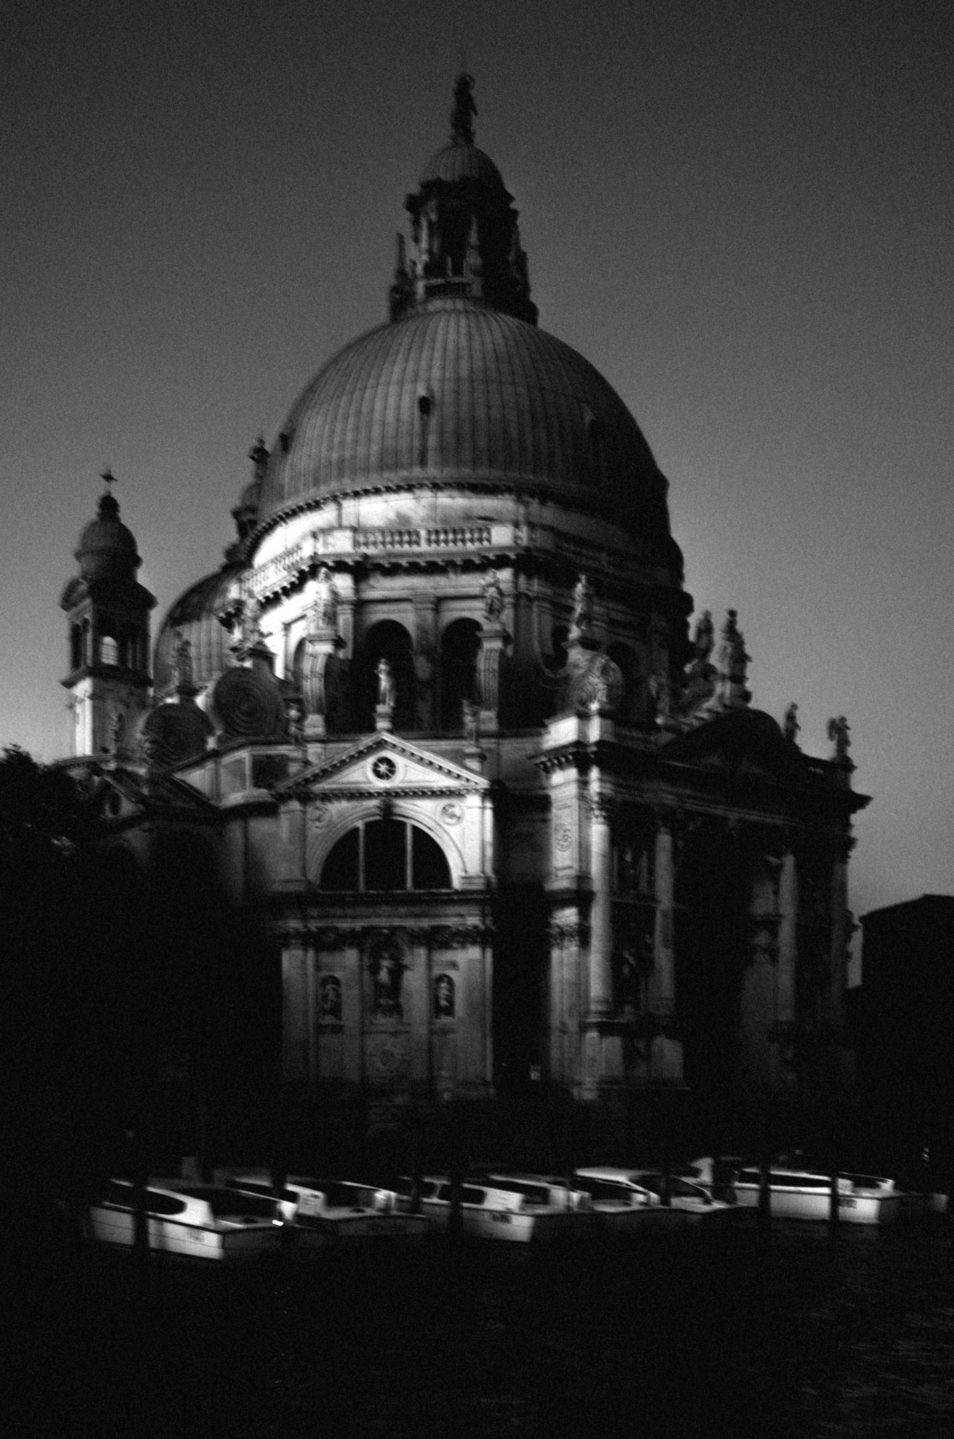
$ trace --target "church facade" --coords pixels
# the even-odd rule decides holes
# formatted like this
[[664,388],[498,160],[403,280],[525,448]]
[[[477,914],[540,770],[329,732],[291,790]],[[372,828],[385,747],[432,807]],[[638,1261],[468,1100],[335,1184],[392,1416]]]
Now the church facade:
[[270,450],[258,441],[223,565],[170,606],[150,654],[151,595],[135,579],[140,555],[109,488],[77,547],[78,572],[66,587],[74,769],[99,776],[112,846],[146,873],[163,846],[197,854],[252,937],[280,1001],[282,1082],[309,1093],[353,1091],[394,1106],[428,1097],[486,1099],[541,1083],[593,1104],[670,1088],[723,1112],[752,1097],[848,1091],[851,1079],[843,1010],[849,930],[847,870],[855,796],[845,720],[830,721],[831,758],[803,754],[794,705],[780,722],[752,706],[738,615],[696,617],[667,515],[667,483],[632,415],[591,363],[538,326],[515,208],[496,165],[474,142],[471,81],[456,86],[450,139],[426,164],[398,247],[387,320],[332,356],[293,404]]

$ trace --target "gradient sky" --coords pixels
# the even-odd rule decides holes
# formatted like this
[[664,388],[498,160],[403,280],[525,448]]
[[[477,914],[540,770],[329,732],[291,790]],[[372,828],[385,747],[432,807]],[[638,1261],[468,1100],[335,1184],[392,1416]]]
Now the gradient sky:
[[5,0],[0,101],[2,319],[0,323],[0,605],[0,736],[50,760],[67,752],[66,625],[58,604],[80,529],[94,513],[105,465],[114,468],[123,518],[136,534],[159,617],[184,587],[218,566],[257,431],[271,444],[299,390],[337,347],[383,320],[404,197],[447,134],[453,77],[463,62],[476,77],[477,142],[494,157],[517,201],[541,325],[580,350],[605,374],[635,414],[670,481],[671,514],[697,608],[737,608],[751,658],[753,704],[780,718],[789,700],[799,703],[804,750],[828,755],[827,718],[844,713],[851,724],[856,787],[874,798],[858,821],[851,896],[856,913],[928,892],[954,892],[954,626],[952,458],[954,5],[948,0],[472,0],[98,0]]

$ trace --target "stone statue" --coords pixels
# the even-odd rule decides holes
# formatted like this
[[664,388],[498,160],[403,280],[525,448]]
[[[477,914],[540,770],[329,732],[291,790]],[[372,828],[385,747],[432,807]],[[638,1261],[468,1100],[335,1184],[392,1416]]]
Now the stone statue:
[[571,622],[571,628],[583,633],[588,629],[592,621],[593,607],[593,590],[586,574],[581,574],[573,591],[573,610]]
[[371,970],[373,985],[373,1013],[376,1017],[391,1018],[402,1018],[401,990],[404,968],[403,958],[400,950],[396,944],[385,941],[378,945],[371,959]]
[[378,679],[378,691],[377,704],[378,708],[393,708],[395,695],[394,690],[393,672],[390,664],[383,656],[377,664],[376,671]]
[[723,626],[718,655],[718,668],[721,676],[726,680],[744,684],[749,657],[746,653],[744,639],[737,625],[737,611],[730,608],[727,612],[726,620]]
[[655,707],[657,723],[664,724],[671,718],[671,696],[670,687],[665,676],[659,673],[654,673],[649,677],[648,686]]
[[261,604],[258,598],[250,589],[246,589],[243,599],[242,628],[243,641],[248,646],[252,646],[258,643],[262,638],[262,632],[260,623],[261,609]]
[[125,712],[119,705],[111,707],[109,720],[111,747],[114,755],[118,755],[122,747],[125,735],[126,721]]
[[191,686],[194,681],[194,673],[191,652],[191,643],[180,631],[176,629],[173,662],[173,668],[177,687]]
[[705,609],[697,622],[693,639],[697,664],[704,665],[708,662],[714,647],[714,628],[710,611]]
[[496,571],[492,569],[483,586],[484,617],[488,622],[499,623],[504,609],[504,594]]
[[848,723],[844,716],[829,718],[827,729],[828,739],[834,743],[834,751],[833,758],[838,761],[843,761],[848,758],[850,743],[850,731]]
[[800,727],[797,717],[798,706],[793,701],[786,709],[783,722],[783,731],[785,739],[794,744],[796,742]]
[[473,97],[474,78],[466,73],[461,73],[457,78],[454,88],[454,106],[451,113],[451,131],[453,140],[464,143],[472,143],[474,139],[474,128],[473,121],[477,114],[477,110]]
[[339,594],[334,582],[332,571],[326,566],[321,566],[314,584],[314,596],[310,614],[312,628],[336,630]]
[[461,701],[464,738],[468,744],[477,745],[479,736],[479,706],[468,698]]
[[305,737],[303,712],[301,706],[296,698],[291,698],[286,705],[286,709],[289,738],[292,744],[299,745],[304,743]]

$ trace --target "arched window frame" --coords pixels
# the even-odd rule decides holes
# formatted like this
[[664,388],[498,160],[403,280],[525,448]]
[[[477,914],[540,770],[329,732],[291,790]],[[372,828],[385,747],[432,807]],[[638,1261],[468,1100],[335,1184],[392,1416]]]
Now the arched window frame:
[[[357,813],[353,812],[325,836],[321,847],[310,852],[308,856],[308,872],[320,886],[327,861],[340,841],[353,831],[358,830],[358,875],[361,893],[387,893],[364,888],[364,830],[366,825],[381,820],[379,806],[367,806]],[[447,866],[451,890],[459,889],[464,871],[463,854],[445,832],[439,831],[427,817],[406,807],[396,805],[392,817],[392,822],[407,824],[410,830],[418,829],[432,840],[440,851]],[[409,843],[406,852],[406,861],[409,866],[412,862],[412,847]],[[430,891],[413,891],[409,887],[394,893],[426,893]]]

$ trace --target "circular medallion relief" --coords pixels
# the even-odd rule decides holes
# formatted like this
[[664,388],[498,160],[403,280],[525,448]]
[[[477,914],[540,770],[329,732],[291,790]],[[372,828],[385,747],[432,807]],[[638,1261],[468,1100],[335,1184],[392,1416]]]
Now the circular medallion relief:
[[371,773],[375,779],[384,782],[392,780],[396,773],[396,764],[390,756],[382,755],[374,760],[371,765]]
[[376,1056],[377,1067],[381,1073],[393,1074],[401,1062],[401,1054],[397,1047],[386,1043],[378,1049]]
[[448,801],[442,807],[440,812],[441,816],[445,823],[450,824],[457,824],[463,819],[463,809],[461,805],[455,801]]

